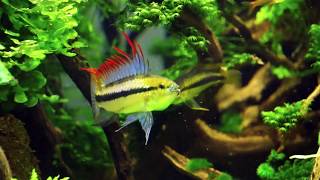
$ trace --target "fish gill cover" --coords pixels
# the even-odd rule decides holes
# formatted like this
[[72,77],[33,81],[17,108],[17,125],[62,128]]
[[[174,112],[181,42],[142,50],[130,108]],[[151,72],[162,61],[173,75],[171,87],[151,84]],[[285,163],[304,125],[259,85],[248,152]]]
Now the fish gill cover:
[[[30,179],[31,175],[34,179],[60,176],[75,179],[230,179],[320,179],[318,146],[319,118],[319,94],[320,26],[319,21],[320,3],[315,0],[255,0],[251,1],[219,0],[89,0],[0,0],[0,145],[4,152],[4,157],[0,157],[0,178]],[[194,80],[193,87],[201,92],[190,91],[193,96],[182,103],[172,104],[168,109],[154,113],[154,125],[147,147],[143,142],[144,134],[134,125],[115,133],[120,126],[118,117],[103,111],[100,118],[109,122],[102,126],[93,118],[90,105],[90,77],[79,68],[96,67],[115,52],[112,47],[117,46],[128,51],[128,46],[120,32],[127,32],[131,39],[137,40],[143,46],[145,57],[151,62],[155,56],[164,67],[159,76],[179,82]],[[204,82],[200,77],[205,69],[222,76],[220,83]],[[204,83],[213,84],[205,88],[197,88]],[[19,167],[26,167],[23,171],[28,173],[20,173]],[[288,157],[304,158],[294,160]]]

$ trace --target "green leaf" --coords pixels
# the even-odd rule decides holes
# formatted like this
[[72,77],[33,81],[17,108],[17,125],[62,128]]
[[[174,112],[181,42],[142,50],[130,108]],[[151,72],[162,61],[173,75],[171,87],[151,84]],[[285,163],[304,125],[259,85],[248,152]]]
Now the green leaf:
[[26,58],[24,62],[20,64],[17,64],[17,65],[21,70],[26,71],[30,71],[34,69],[40,65],[41,61],[40,59],[36,59]]
[[31,107],[35,106],[38,102],[38,97],[36,96],[31,96],[27,99],[29,100],[25,103],[24,103],[27,107]]
[[40,71],[34,70],[36,71],[32,71],[19,78],[21,86],[30,90],[38,90],[40,89],[45,85],[47,81],[46,79]]
[[4,47],[1,43],[0,46],[0,50],[4,50],[5,49],[5,45]]
[[273,66],[271,70],[272,71],[272,75],[273,74],[279,79],[281,79],[293,77],[298,75],[298,73],[283,66]]
[[14,78],[8,70],[5,65],[5,63],[0,60],[0,85],[10,84],[8,83],[14,79]]
[[15,92],[14,101],[18,103],[23,103],[27,102],[28,99],[25,93],[23,88],[19,86],[16,86],[15,88]]
[[19,37],[20,35],[20,34],[6,29],[4,32],[6,34],[11,35],[9,36]]
[[190,159],[187,163],[185,168],[189,171],[193,172],[203,169],[205,169],[213,167],[213,164],[206,159],[202,158],[194,158]]

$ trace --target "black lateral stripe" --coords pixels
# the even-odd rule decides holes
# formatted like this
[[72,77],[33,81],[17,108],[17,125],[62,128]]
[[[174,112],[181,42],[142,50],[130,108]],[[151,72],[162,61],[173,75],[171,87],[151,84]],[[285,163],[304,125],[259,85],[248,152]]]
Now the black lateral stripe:
[[218,82],[224,79],[222,78],[224,77],[216,76],[208,76],[208,77],[201,79],[201,80],[189,85],[189,86],[182,88],[181,91],[183,91],[194,88],[204,85],[213,81],[217,81]]
[[101,95],[96,96],[96,101],[99,102],[114,100],[118,98],[125,97],[131,95],[140,93],[149,91],[154,90],[159,88],[157,87],[149,87],[147,88],[139,88],[127,90],[109,94]]

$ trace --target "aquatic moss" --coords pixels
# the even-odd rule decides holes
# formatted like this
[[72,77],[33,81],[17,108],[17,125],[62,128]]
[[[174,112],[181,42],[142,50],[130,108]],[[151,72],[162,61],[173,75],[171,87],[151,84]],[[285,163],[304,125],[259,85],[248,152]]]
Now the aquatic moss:
[[277,151],[273,150],[272,150],[266,161],[260,164],[257,169],[257,174],[261,179],[266,180],[276,180],[289,179],[287,178],[294,179],[305,179],[305,180],[309,179],[311,172],[313,167],[314,161],[313,159],[299,160],[295,160],[291,161],[287,160],[283,163],[281,162],[283,162],[285,158],[285,154],[283,153],[278,153]]
[[208,42],[194,27],[187,26],[186,23],[181,24],[181,15],[186,11],[190,12],[194,16],[199,17],[199,21],[204,19],[209,26],[214,27],[213,29],[216,34],[219,34],[224,31],[225,23],[217,6],[216,1],[204,0],[165,0],[160,3],[155,2],[147,3],[142,2],[136,3],[131,3],[128,8],[127,15],[121,18],[120,23],[125,29],[129,29],[135,31],[140,31],[148,27],[153,26],[160,25],[169,27],[169,30],[180,36],[182,43],[187,43],[191,46],[201,50],[206,50]]
[[189,171],[192,172],[193,172],[203,169],[205,169],[213,167],[213,164],[206,159],[202,158],[194,158],[190,159],[187,163],[185,168]]
[[132,30],[139,31],[144,28],[156,25],[169,25],[175,21],[181,14],[180,13],[185,9],[189,9],[195,14],[208,21],[216,23],[216,24],[223,21],[221,15],[217,6],[216,1],[206,0],[165,0],[160,3],[153,2],[147,3],[140,2],[136,4],[131,4],[129,13],[128,14],[123,21],[124,21],[124,27]]
[[261,113],[264,123],[278,129],[283,132],[286,132],[292,128],[295,127],[299,119],[305,114],[302,110],[301,112],[303,101],[298,101],[294,103],[285,103],[284,106],[278,106],[272,111],[262,111],[262,113]]
[[320,57],[320,25],[318,24],[314,24],[310,26],[309,34],[310,38],[309,48],[307,54],[306,53],[306,58],[311,59],[316,59],[315,64],[314,62],[313,66],[320,67],[320,61],[319,63]]

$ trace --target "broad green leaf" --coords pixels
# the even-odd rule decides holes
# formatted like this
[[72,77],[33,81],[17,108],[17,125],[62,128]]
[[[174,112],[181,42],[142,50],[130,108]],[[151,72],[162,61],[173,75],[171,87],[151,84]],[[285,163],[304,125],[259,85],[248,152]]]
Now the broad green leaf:
[[35,106],[38,102],[38,97],[34,95],[32,95],[32,97],[31,95],[26,103],[24,103],[27,107],[31,107]]
[[6,67],[4,63],[5,62],[0,61],[0,85],[8,84],[8,83],[14,79],[14,77],[12,75]]
[[23,103],[27,102],[28,99],[25,93],[23,88],[19,86],[16,86],[15,88],[15,92],[14,101],[18,103]]
[[26,58],[24,62],[21,64],[17,64],[17,65],[21,70],[26,71],[30,71],[34,69],[40,65],[41,61],[40,59],[36,59]]
[[15,37],[19,37],[20,35],[20,34],[6,29],[4,32],[4,33]]
[[34,70],[36,71],[32,71],[26,74],[22,77],[19,78],[20,81],[20,85],[25,88],[32,90],[38,90],[42,88],[46,83],[47,81],[46,79],[40,71]]
[[5,45],[4,47],[1,43],[0,46],[0,50],[4,50],[5,49]]

